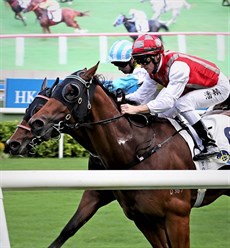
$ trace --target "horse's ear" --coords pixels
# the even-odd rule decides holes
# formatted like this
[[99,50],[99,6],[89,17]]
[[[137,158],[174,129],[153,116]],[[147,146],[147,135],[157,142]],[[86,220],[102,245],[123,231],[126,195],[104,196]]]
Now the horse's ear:
[[94,66],[91,68],[87,70],[82,74],[82,78],[86,80],[87,81],[91,80],[92,78],[95,74],[98,68],[98,66],[100,62],[99,60],[98,63]]
[[45,77],[42,84],[41,89],[40,91],[44,90],[47,86],[47,78]]
[[50,90],[51,93],[53,90],[59,82],[59,77],[57,77],[55,81],[51,87]]

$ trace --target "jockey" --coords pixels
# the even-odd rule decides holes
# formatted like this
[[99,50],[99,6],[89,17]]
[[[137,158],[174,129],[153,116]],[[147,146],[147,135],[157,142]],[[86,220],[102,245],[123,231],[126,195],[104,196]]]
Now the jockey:
[[[195,109],[206,108],[222,102],[229,97],[230,89],[229,79],[224,75],[216,65],[206,60],[194,56],[172,51],[164,51],[164,47],[160,39],[152,35],[146,34],[137,38],[133,45],[132,55],[136,62],[148,71],[149,75],[156,82],[164,86],[164,87],[155,99],[153,99],[146,104],[135,106],[128,104],[121,105],[122,114],[151,113],[152,115],[161,113],[167,117],[174,117],[179,113],[190,123],[202,141],[203,149],[200,153],[194,156],[194,160],[202,160],[219,154],[219,149],[216,145],[215,141],[210,136],[199,115]],[[152,87],[146,89],[150,94],[156,90],[156,85],[152,83]],[[126,96],[127,99],[135,101],[135,97],[131,94]],[[134,93],[138,95],[141,87],[145,87],[144,84]]]
[[39,5],[39,7],[47,10],[47,13],[50,20],[57,21],[57,22],[60,21],[61,17],[60,15],[61,11],[60,4],[55,0],[42,0],[42,1]]
[[[132,44],[130,41],[126,40],[120,40],[118,41],[114,42],[109,51],[109,61],[121,71],[125,74],[127,74],[127,76],[125,77],[119,78],[115,80],[106,87],[112,92],[114,92],[118,89],[121,88],[124,92],[126,94],[132,93],[136,91],[142,83],[146,83],[151,85],[153,80],[150,78],[146,70],[137,65],[137,64],[134,60],[131,55],[132,51]],[[158,92],[158,90],[156,94],[155,91],[153,96],[150,97],[155,97]],[[143,103],[143,101],[138,100],[138,103]]]
[[137,32],[141,33],[145,33],[149,32],[149,25],[147,17],[145,13],[145,12],[138,10],[134,9],[130,9],[129,11],[129,15],[132,17],[127,20],[130,22],[134,22],[135,24],[135,25]]

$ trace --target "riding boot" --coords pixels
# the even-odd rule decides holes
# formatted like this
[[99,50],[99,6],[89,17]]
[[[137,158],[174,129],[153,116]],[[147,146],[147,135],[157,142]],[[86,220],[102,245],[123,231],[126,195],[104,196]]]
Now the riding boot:
[[197,133],[201,140],[204,148],[201,152],[194,156],[194,161],[208,159],[206,158],[212,157],[218,154],[220,151],[215,142],[209,135],[208,131],[201,120],[198,121],[198,122],[193,125],[192,126]]

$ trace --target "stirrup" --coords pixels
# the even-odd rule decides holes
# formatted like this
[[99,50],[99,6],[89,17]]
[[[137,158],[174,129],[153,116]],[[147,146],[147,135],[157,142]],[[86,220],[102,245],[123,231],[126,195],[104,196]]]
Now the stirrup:
[[[206,147],[203,151],[202,151],[194,156],[193,159],[195,161],[201,160],[205,160],[211,157],[214,157],[218,155],[219,153],[220,152],[218,147],[216,145],[215,148],[217,148],[212,150],[214,151],[209,151],[209,153]],[[214,149],[214,145],[213,147]],[[217,150],[218,148],[218,152]]]

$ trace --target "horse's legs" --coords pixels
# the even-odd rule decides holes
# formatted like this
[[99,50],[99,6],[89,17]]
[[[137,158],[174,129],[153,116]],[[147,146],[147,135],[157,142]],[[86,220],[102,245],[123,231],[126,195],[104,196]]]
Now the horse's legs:
[[48,27],[50,26],[42,26],[43,32],[45,34],[50,34],[51,32],[50,28]]
[[112,192],[107,190],[103,191],[102,190],[96,191],[90,190],[86,190],[83,194],[81,201],[77,210],[73,216],[61,232],[59,236],[57,238],[49,247],[50,248],[56,248],[60,247],[72,236],[94,215],[99,208],[106,205],[114,200],[115,200],[114,196]]
[[162,223],[162,225],[159,224],[159,220],[149,223],[148,221],[144,221],[144,218],[140,218],[136,219],[136,217],[134,221],[139,230],[143,233],[146,238],[154,248],[171,248],[171,246],[169,240],[168,240],[166,231]]
[[154,20],[159,20],[160,16],[161,18],[162,13],[160,12],[155,12],[152,17],[151,19]]
[[28,26],[27,25],[25,21],[25,18],[23,17],[21,13],[15,13],[15,19],[20,20],[23,22],[24,26]]
[[172,12],[172,16],[171,20],[168,21],[166,25],[169,26],[174,23],[176,23],[176,19],[180,13],[180,9],[173,9]]
[[65,22],[68,27],[72,27],[75,28],[75,32],[77,32],[81,30],[80,26],[79,25],[75,20],[71,20],[71,22],[67,21]]
[[168,236],[172,246],[172,248],[189,248],[190,246],[190,218],[188,214],[188,216],[184,216],[173,214],[168,214],[166,220],[166,228]]

